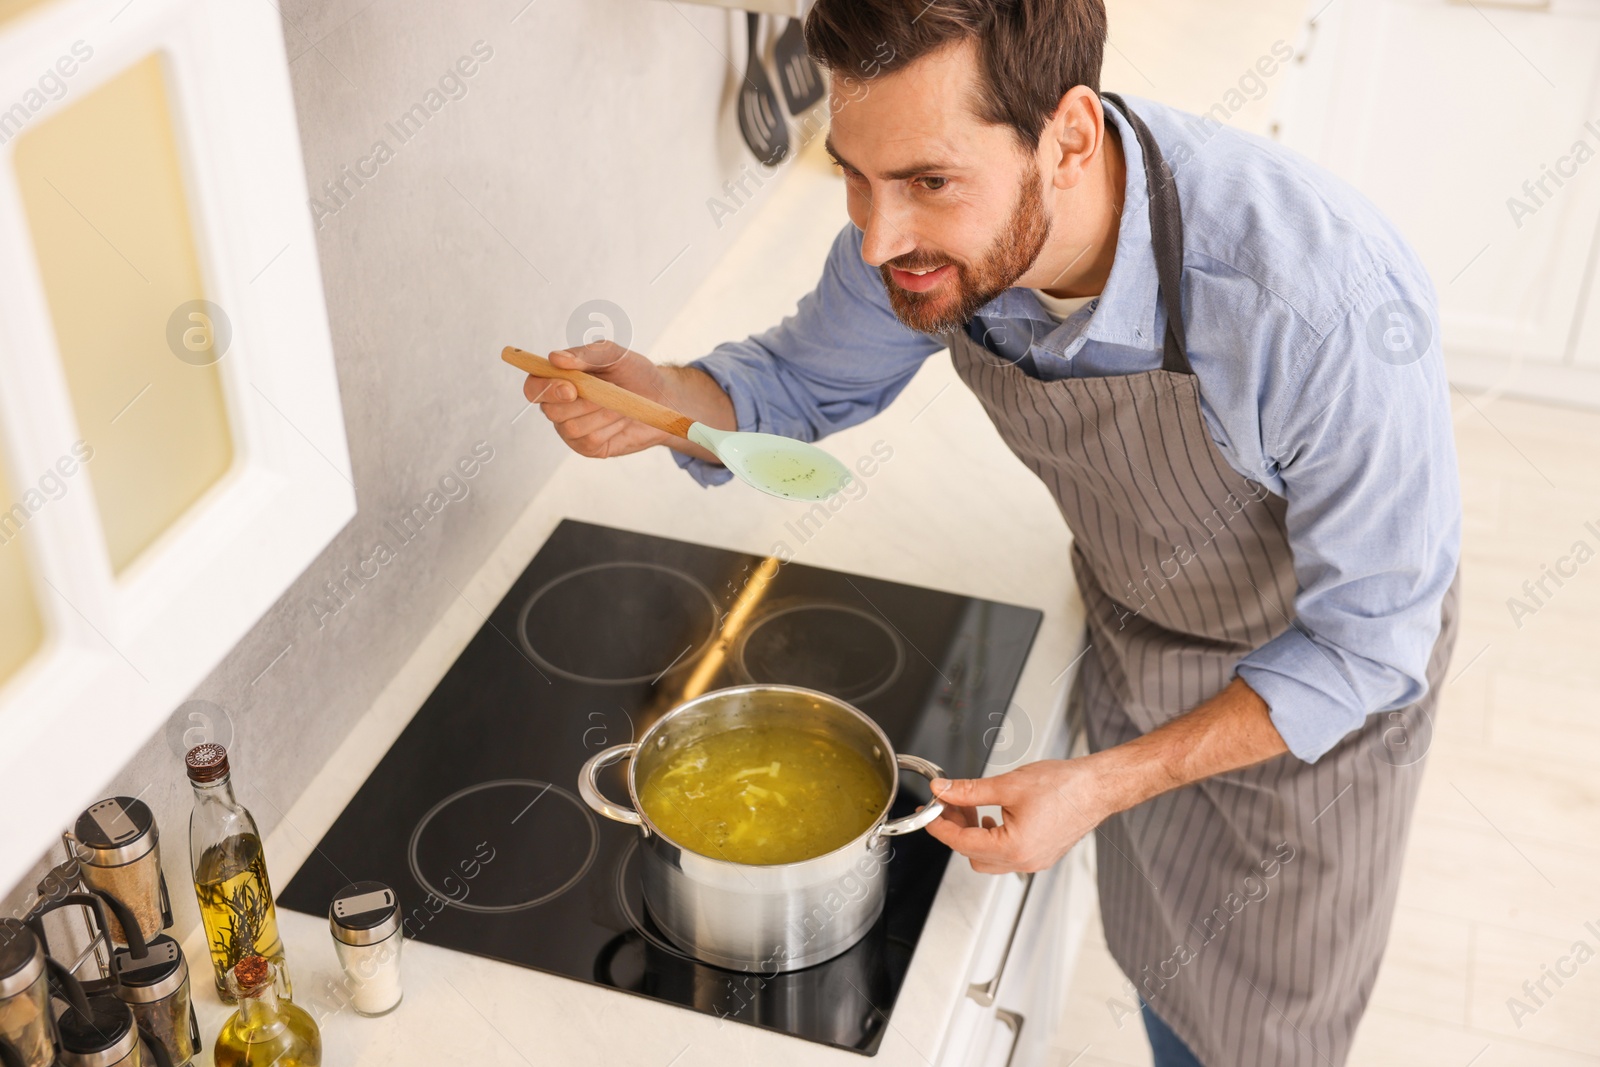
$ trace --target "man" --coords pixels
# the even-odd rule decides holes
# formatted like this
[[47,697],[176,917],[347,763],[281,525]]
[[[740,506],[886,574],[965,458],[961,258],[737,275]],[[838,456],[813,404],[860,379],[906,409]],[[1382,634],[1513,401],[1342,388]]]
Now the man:
[[[983,872],[1042,870],[1095,829],[1102,915],[1110,948],[1140,996],[1157,1063],[1240,1067],[1343,1064],[1382,958],[1433,708],[1454,637],[1460,514],[1447,391],[1436,343],[1433,287],[1411,249],[1365,200],[1310,164],[1271,144],[1147,101],[1098,94],[1105,11],[1095,0],[818,0],[805,24],[809,49],[834,75],[829,148],[845,177],[849,215],[816,288],[780,326],[674,369],[606,344],[552,355],[719,426],[815,438],[866,419],[890,403],[928,355],[945,348],[1011,448],[1052,490],[1073,533],[1071,558],[1088,617],[1088,644],[1069,705],[1091,755],[1029,765],[991,779],[934,783],[946,811],[929,829]],[[664,442],[702,483],[728,480],[706,453],[576,399],[569,385],[530,380],[525,389],[580,454],[614,456]],[[974,805],[1000,805],[1004,822],[975,819]]]

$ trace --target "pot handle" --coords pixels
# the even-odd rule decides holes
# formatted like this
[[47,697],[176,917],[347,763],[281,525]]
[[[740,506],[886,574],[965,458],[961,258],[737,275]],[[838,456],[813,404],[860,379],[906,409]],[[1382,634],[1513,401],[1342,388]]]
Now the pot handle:
[[[939,817],[943,810],[943,803],[935,798],[930,803],[912,814],[887,822],[877,832],[885,836],[896,836],[920,830]],[[902,753],[897,755],[897,763],[900,768],[918,773],[931,780],[945,776],[941,768],[928,760],[912,755]]]
[[599,788],[598,775],[601,770],[613,764],[632,757],[639,747],[638,743],[630,742],[605,749],[587,760],[581,769],[578,782],[580,794],[585,802],[597,813],[615,821],[637,826],[642,824],[641,816],[633,809],[614,803],[605,797]]

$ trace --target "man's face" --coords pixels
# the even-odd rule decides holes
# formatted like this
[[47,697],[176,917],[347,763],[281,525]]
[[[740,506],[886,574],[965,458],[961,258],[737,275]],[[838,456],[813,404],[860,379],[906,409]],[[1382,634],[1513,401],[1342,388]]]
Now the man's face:
[[982,123],[970,106],[978,75],[974,48],[964,43],[924,57],[901,69],[868,81],[851,80],[836,71],[832,91],[836,96],[828,146],[846,176],[849,216],[864,233],[862,258],[881,272],[894,313],[911,329],[931,334],[959,328],[982,306],[1018,281],[1034,263],[1050,234],[1051,220],[1043,198],[1044,185],[1037,157],[1021,150],[1012,128]]

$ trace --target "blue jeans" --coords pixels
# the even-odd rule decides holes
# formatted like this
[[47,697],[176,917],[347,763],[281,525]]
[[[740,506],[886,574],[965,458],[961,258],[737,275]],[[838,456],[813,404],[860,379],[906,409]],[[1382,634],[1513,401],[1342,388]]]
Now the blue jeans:
[[1152,1048],[1154,1067],[1203,1067],[1200,1061],[1188,1047],[1156,1014],[1149,1005],[1141,1001],[1141,1013]]

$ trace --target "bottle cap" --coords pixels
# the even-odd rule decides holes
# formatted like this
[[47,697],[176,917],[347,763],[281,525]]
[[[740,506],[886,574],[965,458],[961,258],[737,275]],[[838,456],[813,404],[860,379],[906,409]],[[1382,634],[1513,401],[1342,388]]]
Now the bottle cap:
[[230,972],[230,986],[235,987],[238,995],[248,997],[256,994],[272,982],[273,974],[271,962],[259,955],[248,955],[241,958]]
[[0,1000],[7,1000],[33,985],[45,970],[45,953],[31,929],[17,919],[0,919]]
[[137,798],[119,796],[97,802],[81,813],[74,825],[73,835],[78,844],[77,851],[79,861],[98,867],[113,867],[122,866],[141,858],[156,847],[158,837],[154,817],[149,807]]
[[397,896],[391,888],[377,881],[363,881],[350,884],[337,892],[330,903],[329,916],[330,928],[335,939],[351,946],[371,945],[385,940],[401,929],[400,910]]
[[191,781],[197,783],[208,783],[229,775],[229,765],[227,752],[223,745],[208,742],[196,746],[189,750],[185,759],[187,774]]
[[182,987],[188,976],[186,961],[177,942],[170,935],[160,934],[148,941],[148,954],[142,958],[135,958],[128,949],[119,949],[114,956],[114,972],[117,984],[115,991],[118,997],[127,1003],[149,1003],[161,1001]]

